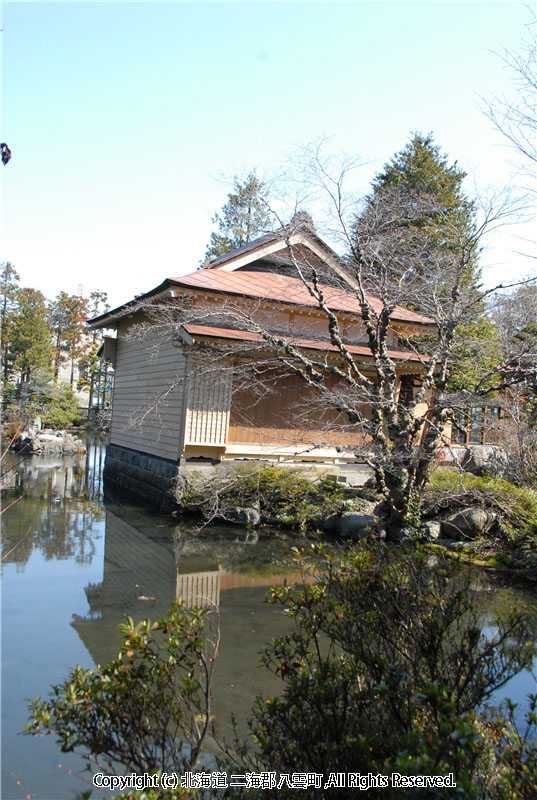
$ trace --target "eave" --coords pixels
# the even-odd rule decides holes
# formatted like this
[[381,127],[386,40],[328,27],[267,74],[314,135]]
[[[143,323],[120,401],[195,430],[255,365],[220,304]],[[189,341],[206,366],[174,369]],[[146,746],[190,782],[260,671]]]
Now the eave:
[[[256,344],[270,344],[261,334],[249,331],[186,323],[181,326],[186,338],[182,333],[182,338],[189,344],[201,343],[206,340],[212,342],[219,340],[223,342],[228,341],[246,342]],[[288,344],[303,350],[314,350],[324,352],[330,355],[339,356],[340,352],[337,346],[326,341],[316,339],[296,338],[274,334],[279,338],[284,339]],[[394,348],[390,348],[387,352],[390,359],[397,362],[412,362],[417,366],[424,366],[428,358],[406,350]],[[373,361],[373,355],[367,345],[344,344],[347,350],[352,356],[358,356]]]

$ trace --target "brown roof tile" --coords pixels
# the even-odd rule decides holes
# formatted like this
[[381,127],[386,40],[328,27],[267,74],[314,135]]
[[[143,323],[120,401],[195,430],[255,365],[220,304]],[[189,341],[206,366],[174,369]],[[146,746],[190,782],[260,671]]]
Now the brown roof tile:
[[[253,271],[241,271],[230,272],[217,269],[199,270],[187,276],[167,279],[172,283],[181,286],[214,292],[253,297],[311,307],[317,307],[317,302],[309,293],[307,288],[300,279],[279,274]],[[323,291],[328,305],[332,310],[348,312],[361,315],[361,307],[355,294],[335,288],[324,286]],[[433,319],[397,305],[392,314],[392,319],[416,324],[435,324]],[[375,310],[379,311],[382,306],[381,301],[369,296],[369,301]]]

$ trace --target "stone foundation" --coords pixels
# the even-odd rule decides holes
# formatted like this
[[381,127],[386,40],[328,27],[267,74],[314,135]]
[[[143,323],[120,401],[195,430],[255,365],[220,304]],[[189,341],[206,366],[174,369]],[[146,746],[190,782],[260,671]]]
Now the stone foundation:
[[112,444],[108,444],[103,476],[104,482],[104,488],[111,487],[115,490],[127,494],[159,511],[171,511],[175,506],[173,493],[179,470],[179,464],[162,458]]

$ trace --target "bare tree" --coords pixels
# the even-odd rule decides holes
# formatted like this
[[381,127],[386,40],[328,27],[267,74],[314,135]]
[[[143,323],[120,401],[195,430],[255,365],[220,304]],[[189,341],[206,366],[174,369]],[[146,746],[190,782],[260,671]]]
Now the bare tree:
[[494,376],[494,382],[498,388],[498,407],[503,411],[497,424],[502,438],[512,456],[514,469],[519,480],[535,481],[537,477],[537,365],[533,352],[537,338],[537,284],[526,283],[515,290],[498,296],[491,310],[491,315],[499,332],[503,352],[509,358],[509,364],[505,369],[501,367]]
[[[223,340],[204,339],[195,352],[196,370],[219,372],[237,392],[248,386],[252,403],[269,392],[281,392],[288,376],[298,377],[304,388],[292,411],[302,430],[315,429],[317,439],[304,438],[305,449],[328,442],[366,461],[374,473],[377,486],[386,498],[385,509],[390,525],[412,524],[438,445],[448,442],[445,431],[455,410],[476,401],[470,390],[454,394],[448,390],[448,373],[460,323],[475,317],[475,311],[495,290],[479,291],[467,282],[468,269],[478,255],[484,234],[509,217],[509,208],[502,202],[481,207],[473,227],[459,226],[433,195],[422,194],[409,205],[397,187],[383,194],[364,216],[349,216],[344,189],[345,173],[332,174],[316,150],[308,168],[327,195],[343,241],[347,244],[347,257],[338,266],[324,265],[293,248],[293,237],[303,220],[298,214],[293,225],[280,224],[277,234],[286,244],[289,269],[325,322],[325,330],[308,336],[278,322],[267,301],[228,298],[217,302],[182,300],[143,302],[141,306],[149,321],[135,326],[131,335],[185,341],[189,330],[203,331],[203,326],[221,327],[227,333]],[[505,354],[494,373],[497,382],[481,380],[476,388],[483,398],[490,390],[521,382],[522,363],[535,363],[535,342],[525,342],[514,355]],[[358,302],[363,330],[361,346],[348,345],[338,300],[351,296]],[[409,232],[409,213],[433,218],[450,240],[449,248]],[[427,333],[426,340],[394,333],[395,319],[419,298],[421,314],[413,317]]]
[[505,97],[494,97],[490,100],[483,99],[483,109],[496,128],[522,158],[525,172],[530,175],[533,182],[532,191],[535,192],[535,166],[537,162],[537,45],[536,41],[537,21],[534,11],[530,9],[532,20],[527,26],[528,36],[522,43],[519,53],[506,50],[501,58],[510,72],[516,92],[514,101]]

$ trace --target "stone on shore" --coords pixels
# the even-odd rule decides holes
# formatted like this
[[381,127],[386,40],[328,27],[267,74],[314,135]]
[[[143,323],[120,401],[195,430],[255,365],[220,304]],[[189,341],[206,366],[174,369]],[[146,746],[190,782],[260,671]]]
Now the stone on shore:
[[497,516],[492,512],[484,509],[473,507],[463,509],[442,521],[441,526],[442,536],[454,540],[469,539],[473,539],[486,533],[496,524]]
[[476,445],[467,449],[461,464],[463,470],[478,476],[486,474],[493,478],[498,477],[504,477],[509,478],[512,472],[511,460],[505,448],[493,445]]
[[351,512],[346,512],[341,514],[333,514],[326,517],[323,523],[323,528],[325,532],[334,533],[339,535],[344,538],[349,539],[358,540],[372,534],[380,537],[384,532],[379,519],[375,516],[371,514],[362,514]]
[[24,431],[14,443],[13,449],[22,454],[62,454],[64,455],[86,453],[86,448],[85,443],[80,439],[65,430],[55,431],[48,429],[37,431],[31,428]]

